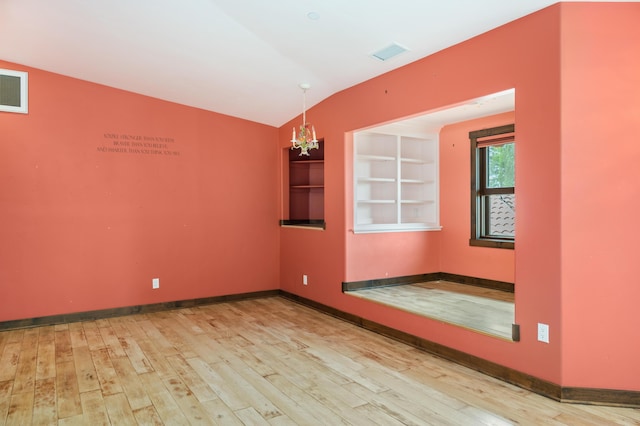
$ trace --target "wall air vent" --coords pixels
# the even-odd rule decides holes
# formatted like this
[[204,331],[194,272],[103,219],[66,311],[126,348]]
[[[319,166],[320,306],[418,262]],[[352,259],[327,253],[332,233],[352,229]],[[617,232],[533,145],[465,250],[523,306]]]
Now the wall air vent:
[[5,112],[28,113],[28,73],[19,71],[0,69],[0,112]]
[[392,44],[378,51],[373,53],[371,56],[381,61],[386,61],[404,52],[408,51],[408,49],[396,43],[392,43]]

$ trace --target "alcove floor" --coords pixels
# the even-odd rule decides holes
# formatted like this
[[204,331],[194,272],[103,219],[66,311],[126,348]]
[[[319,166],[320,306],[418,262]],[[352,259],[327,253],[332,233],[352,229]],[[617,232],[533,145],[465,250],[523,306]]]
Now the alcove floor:
[[369,288],[346,292],[346,294],[389,306],[419,315],[449,323],[497,337],[511,340],[515,311],[514,294],[509,292],[439,280],[426,282],[393,286]]

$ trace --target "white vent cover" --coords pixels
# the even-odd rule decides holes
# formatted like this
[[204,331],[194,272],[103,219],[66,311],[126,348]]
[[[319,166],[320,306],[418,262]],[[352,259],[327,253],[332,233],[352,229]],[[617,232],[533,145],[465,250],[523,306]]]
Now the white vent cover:
[[24,72],[4,69],[0,69],[0,111],[22,113],[28,113],[28,73]]
[[378,51],[373,53],[371,56],[381,61],[385,61],[390,59],[398,55],[407,51],[408,49],[396,43],[392,43],[392,44]]

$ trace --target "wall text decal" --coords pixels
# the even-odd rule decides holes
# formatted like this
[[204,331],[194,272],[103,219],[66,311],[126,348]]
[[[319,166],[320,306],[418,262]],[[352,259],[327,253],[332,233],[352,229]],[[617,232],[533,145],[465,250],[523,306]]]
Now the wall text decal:
[[176,142],[174,138],[120,133],[103,133],[103,144],[97,147],[98,152],[140,155],[149,155],[172,156],[170,157],[180,156],[180,151],[176,149],[175,144]]

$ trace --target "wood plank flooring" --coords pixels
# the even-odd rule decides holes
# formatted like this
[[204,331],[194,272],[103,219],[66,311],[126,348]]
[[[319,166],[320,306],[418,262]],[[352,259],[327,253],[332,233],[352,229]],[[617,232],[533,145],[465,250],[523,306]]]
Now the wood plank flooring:
[[370,288],[347,292],[351,296],[362,298],[423,316],[436,319],[487,334],[506,339],[511,340],[512,336],[512,326],[515,317],[514,294],[506,292],[444,281],[431,281],[417,284]]
[[190,424],[255,425],[488,425],[533,424],[567,425],[640,424],[640,409],[561,404],[347,323],[280,297],[271,297],[99,320],[0,332],[0,425],[129,425],[144,424],[186,425]]

